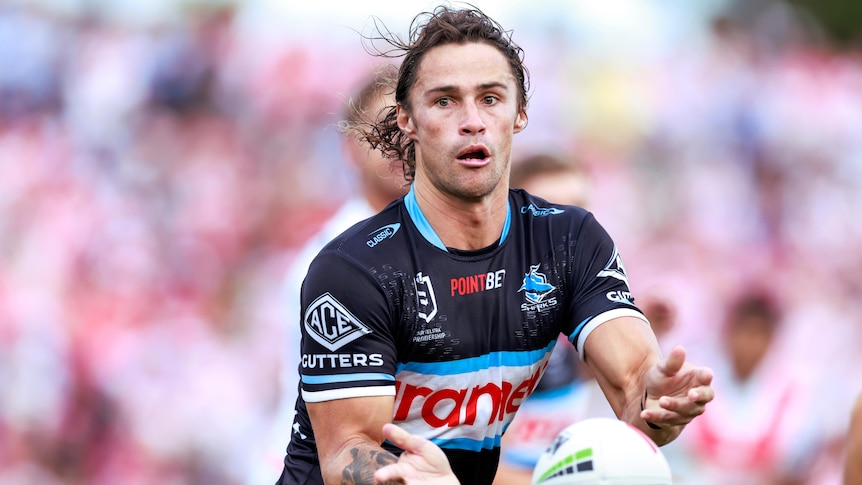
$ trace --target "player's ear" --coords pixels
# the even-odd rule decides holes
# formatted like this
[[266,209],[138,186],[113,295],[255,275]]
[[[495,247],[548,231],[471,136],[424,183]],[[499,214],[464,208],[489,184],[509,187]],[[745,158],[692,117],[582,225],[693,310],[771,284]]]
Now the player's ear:
[[408,110],[403,107],[401,103],[396,104],[397,121],[398,125],[402,132],[410,139],[415,140],[416,136],[416,131],[415,126]]
[[525,109],[521,109],[516,117],[514,124],[514,133],[518,133],[526,127],[528,123],[528,117]]

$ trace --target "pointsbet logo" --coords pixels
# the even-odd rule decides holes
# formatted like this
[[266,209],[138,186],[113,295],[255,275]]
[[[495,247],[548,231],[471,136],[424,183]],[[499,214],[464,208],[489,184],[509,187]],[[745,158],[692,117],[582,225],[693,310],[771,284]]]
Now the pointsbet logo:
[[450,281],[450,288],[451,296],[461,296],[502,288],[505,277],[506,270],[502,269],[496,271],[463,277],[453,278]]

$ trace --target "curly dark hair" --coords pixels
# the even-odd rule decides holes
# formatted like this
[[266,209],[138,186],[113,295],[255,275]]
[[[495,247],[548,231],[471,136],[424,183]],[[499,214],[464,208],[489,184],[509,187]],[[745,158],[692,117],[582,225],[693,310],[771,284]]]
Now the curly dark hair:
[[[418,68],[425,54],[433,48],[441,45],[485,42],[497,48],[507,59],[519,88],[519,109],[526,109],[528,103],[529,73],[523,61],[523,49],[512,41],[512,31],[506,30],[497,22],[472,5],[460,10],[441,4],[432,11],[419,13],[411,23],[408,40],[404,40],[384,27],[378,18],[374,22],[378,36],[364,37],[366,50],[376,56],[391,58],[403,57],[397,76],[395,100],[403,109],[410,110],[409,93],[416,82]],[[415,174],[415,147],[413,142],[402,133],[397,123],[397,111],[393,105],[379,122],[347,124],[345,128],[388,158],[403,163],[405,178],[411,182]],[[388,45],[384,50],[374,46],[379,40]]]

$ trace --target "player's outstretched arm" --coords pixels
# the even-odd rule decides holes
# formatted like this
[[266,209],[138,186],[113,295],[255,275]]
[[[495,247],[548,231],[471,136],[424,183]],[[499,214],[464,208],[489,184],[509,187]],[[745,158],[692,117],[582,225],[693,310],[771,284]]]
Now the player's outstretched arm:
[[709,368],[695,366],[687,362],[685,349],[680,346],[675,347],[666,358],[662,358],[655,336],[645,321],[632,317],[623,317],[606,322],[595,329],[588,337],[585,343],[586,362],[590,366],[617,416],[645,432],[659,445],[667,444],[678,436],[686,424],[705,411],[705,406],[715,397],[711,385],[713,373]]
[[443,451],[433,443],[422,437],[410,434],[403,429],[393,424],[389,423],[384,425],[382,430],[387,439],[400,448],[404,450],[397,462],[378,469],[375,474],[376,482],[387,484],[391,483],[439,485],[459,485],[459,481],[455,476]]
[[323,402],[310,402],[306,404],[315,434],[315,440],[321,465],[321,472],[325,483],[346,485],[375,484],[374,472],[378,469],[397,461],[397,457],[381,447],[384,437],[382,430],[383,424],[392,421],[394,402],[392,395],[381,397],[364,397],[341,399]]

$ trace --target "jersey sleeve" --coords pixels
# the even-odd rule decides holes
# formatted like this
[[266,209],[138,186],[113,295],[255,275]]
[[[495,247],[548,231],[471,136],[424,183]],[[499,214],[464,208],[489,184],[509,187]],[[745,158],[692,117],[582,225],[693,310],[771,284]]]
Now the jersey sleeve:
[[384,292],[369,273],[354,261],[334,250],[324,250],[315,258],[303,283],[301,295],[302,308],[300,325],[302,334],[300,374],[302,398],[307,402],[319,402],[354,397],[395,395],[396,352],[390,324],[391,312]]
[[583,360],[584,344],[589,334],[600,325],[615,318],[623,316],[630,316],[642,319],[648,324],[647,320],[634,303],[622,258],[613,240],[592,214],[588,214],[581,225],[573,255],[573,265],[575,269],[572,273],[574,292],[571,299],[569,311],[572,316],[571,321],[574,326],[568,335]]

